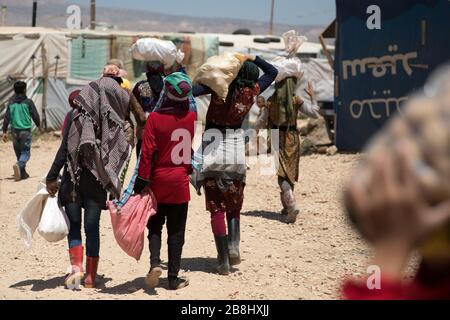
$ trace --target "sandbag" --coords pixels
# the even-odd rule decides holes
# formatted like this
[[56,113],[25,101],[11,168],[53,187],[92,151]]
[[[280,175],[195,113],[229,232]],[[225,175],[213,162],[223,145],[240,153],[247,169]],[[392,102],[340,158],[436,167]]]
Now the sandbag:
[[147,188],[140,194],[131,196],[121,208],[112,201],[108,202],[108,206],[110,213],[113,231],[116,241],[125,253],[139,261],[143,250],[144,242],[144,235],[150,217],[156,214],[157,204],[155,197],[149,188]]
[[20,237],[24,242],[27,248],[31,248],[34,233],[38,227],[42,214],[45,204],[49,196],[48,192],[46,190],[46,185],[40,181],[37,192],[33,197],[26,205],[24,209],[17,215],[17,220]]
[[158,61],[164,64],[164,68],[168,69],[173,66],[175,62],[179,63],[181,64],[184,58],[184,54],[180,49],[179,51],[172,41],[162,40],[154,38],[142,38],[132,45],[131,50],[132,55],[134,59],[141,61]]
[[245,58],[242,54],[226,52],[222,55],[211,57],[200,67],[194,79],[194,84],[202,84],[207,86],[216,93],[219,98],[225,100],[228,94],[230,84],[236,78],[245,59]]
[[61,240],[65,239],[69,232],[70,224],[67,216],[63,208],[58,205],[58,201],[57,197],[48,197],[46,202],[44,208],[38,228],[39,233],[43,238],[49,242],[57,242]]

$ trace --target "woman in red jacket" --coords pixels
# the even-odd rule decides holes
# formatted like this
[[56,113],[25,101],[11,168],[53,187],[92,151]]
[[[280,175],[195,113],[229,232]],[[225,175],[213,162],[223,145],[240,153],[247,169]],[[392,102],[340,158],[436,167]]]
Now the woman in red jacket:
[[152,288],[157,286],[162,272],[160,254],[162,229],[167,218],[168,242],[168,272],[169,288],[173,290],[180,289],[188,285],[188,280],[178,277],[184,240],[188,208],[188,204],[190,200],[189,183],[189,175],[191,171],[192,142],[197,115],[194,100],[192,94],[192,83],[186,74],[177,72],[170,75],[164,79],[164,88],[154,112],[151,113],[147,121],[144,133],[138,176],[135,187],[135,193],[139,193],[148,185],[154,194],[158,203],[157,214],[150,219],[148,226],[151,257],[151,267],[145,281],[147,285]]

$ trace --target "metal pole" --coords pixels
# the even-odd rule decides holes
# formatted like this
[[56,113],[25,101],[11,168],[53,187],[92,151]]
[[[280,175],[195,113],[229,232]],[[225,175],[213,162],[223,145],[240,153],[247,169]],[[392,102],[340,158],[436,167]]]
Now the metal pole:
[[94,30],[96,26],[96,2],[95,0],[91,0],[90,17],[90,29]]
[[275,0],[272,0],[271,5],[271,15],[270,20],[269,35],[273,35],[273,30],[274,18],[274,14]]
[[36,27],[37,10],[37,0],[34,0],[33,3],[32,21],[32,27]]

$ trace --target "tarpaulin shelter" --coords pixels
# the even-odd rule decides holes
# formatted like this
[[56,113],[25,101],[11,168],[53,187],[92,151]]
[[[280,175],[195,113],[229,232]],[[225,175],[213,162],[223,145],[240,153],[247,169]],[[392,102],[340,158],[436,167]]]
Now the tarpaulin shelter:
[[[390,117],[401,109],[410,94],[416,90],[420,90],[433,70],[450,60],[450,43],[448,33],[450,29],[450,2],[446,0],[398,0],[394,1],[372,0],[360,0],[356,1],[336,0],[337,14],[337,36],[335,56],[335,110],[337,115],[336,132],[336,143],[339,150],[354,151],[361,150],[373,134],[379,130]],[[374,5],[378,6],[381,20],[380,29],[369,28],[368,19],[374,12],[367,9]]]
[[[129,50],[132,44],[140,38],[147,37],[152,37],[171,40],[186,53],[183,63],[186,67],[188,73],[192,76],[197,68],[210,57],[219,53],[219,42],[218,37],[211,35],[193,35],[151,32],[73,30],[44,28],[12,27],[0,27],[0,124],[2,123],[7,103],[13,94],[12,84],[17,80],[22,80],[28,83],[28,95],[35,103],[42,118],[43,129],[54,130],[60,129],[66,113],[69,109],[67,98],[70,92],[87,84],[91,81],[99,78],[106,62],[113,57],[123,60],[128,73],[128,79],[134,83],[145,77],[145,69],[141,63],[133,60]],[[200,106],[206,108],[204,101]]]
[[[46,28],[12,27],[0,27],[0,99],[0,124],[2,123],[6,104],[13,93],[12,86],[15,80],[20,79],[28,83],[28,95],[35,103],[43,119],[43,127],[49,130],[59,130],[69,108],[67,98],[70,92],[85,85],[99,77],[106,62],[111,58],[123,59],[128,75],[128,79],[134,83],[145,77],[145,67],[143,63],[132,59],[129,49],[139,38],[152,37],[173,41],[185,54],[184,64],[189,75],[193,77],[198,68],[210,57],[228,51],[256,54],[270,60],[283,53],[284,45],[280,38],[272,37],[271,41],[264,41],[268,37],[255,35],[203,34],[196,34],[120,31],[74,30]],[[331,100],[333,84],[331,69],[327,66],[321,45],[317,43],[305,42],[297,53],[305,63],[306,78],[311,80],[315,83],[319,98],[325,101]],[[199,120],[205,120],[209,100],[208,96],[197,99],[199,115]],[[249,121],[254,120],[258,111],[254,106]],[[299,94],[303,95],[304,91],[299,89]],[[332,52],[334,47],[328,46]]]

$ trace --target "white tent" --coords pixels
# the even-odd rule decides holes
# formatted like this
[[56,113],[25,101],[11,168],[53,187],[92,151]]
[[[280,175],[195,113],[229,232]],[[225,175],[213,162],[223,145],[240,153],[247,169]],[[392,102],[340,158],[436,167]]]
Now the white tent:
[[[137,38],[146,37],[170,37],[181,39],[182,44],[189,42],[190,68],[194,69],[206,60],[209,56],[227,51],[258,54],[269,61],[282,53],[284,46],[283,42],[257,43],[254,38],[264,38],[264,36],[255,36],[220,34],[183,34],[152,32],[110,31],[71,30],[62,29],[18,27],[0,27],[0,98],[0,125],[3,118],[6,104],[13,93],[12,86],[14,81],[19,79],[28,82],[28,95],[35,103],[49,130],[59,130],[69,107],[66,99],[71,91],[81,87],[100,75],[103,66],[110,57],[123,59],[129,74],[133,74],[133,61],[128,49]],[[333,97],[333,80],[332,71],[325,59],[319,59],[323,56],[321,44],[305,42],[297,53],[314,59],[303,59],[305,70],[305,79],[312,80],[315,86],[320,101],[331,101]],[[210,97],[202,97],[197,100],[200,120],[205,120]],[[254,106],[250,116],[250,122],[254,121],[258,111]],[[298,93],[304,97],[304,84],[301,84]],[[208,43],[214,43],[209,48],[204,39],[208,39]],[[273,89],[269,89],[263,96],[270,94]]]

